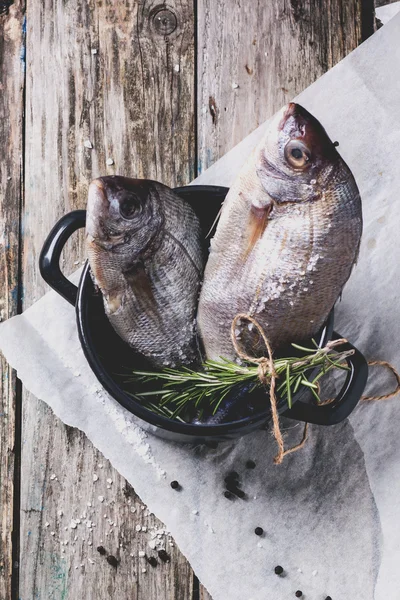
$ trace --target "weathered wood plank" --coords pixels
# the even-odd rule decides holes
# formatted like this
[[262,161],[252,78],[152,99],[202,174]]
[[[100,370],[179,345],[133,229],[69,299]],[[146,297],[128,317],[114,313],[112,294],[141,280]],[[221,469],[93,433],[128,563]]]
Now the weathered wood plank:
[[[0,320],[11,317],[19,311],[19,289],[18,280],[20,244],[19,239],[21,193],[22,187],[24,59],[23,49],[24,41],[23,25],[24,19],[23,2],[14,2],[0,3],[0,146],[2,150],[0,160]],[[16,439],[15,435],[17,390],[15,373],[10,369],[4,359],[0,355],[0,555],[0,599],[8,600],[11,596],[12,562],[12,540],[18,540],[18,533],[13,524],[14,500],[14,482]]]
[[386,5],[397,1],[399,0],[375,0],[375,6],[377,7]]
[[340,60],[360,43],[362,36],[362,0],[276,0],[272,2],[242,2],[238,0],[198,0],[198,142],[199,172],[207,168],[282,106]]
[[[189,182],[194,173],[194,22],[192,1],[186,0],[169,1],[168,11],[151,1],[114,2],[46,0],[40,3],[28,1],[28,50],[26,153],[26,202],[23,277],[25,308],[46,289],[38,274],[37,259],[45,236],[56,220],[69,209],[85,207],[87,189],[90,179],[100,174],[115,173],[156,178],[169,184]],[[170,563],[152,568],[138,553],[143,550],[149,552],[150,531],[162,525],[141,508],[139,500],[121,477],[80,432],[64,426],[43,403],[25,393],[23,424],[21,547],[22,545],[20,598],[62,598],[156,600],[190,599],[192,587],[192,571],[176,547],[166,546],[172,555]],[[73,264],[84,258],[82,237],[76,236],[64,253],[64,266],[67,273],[76,268]],[[100,544],[119,561],[117,569],[95,550]],[[135,531],[138,524],[147,526],[147,532]],[[85,148],[84,141],[90,141],[93,148]],[[106,165],[107,158],[113,158],[114,165]],[[80,522],[70,527],[73,518]],[[87,527],[88,518],[94,527]]]

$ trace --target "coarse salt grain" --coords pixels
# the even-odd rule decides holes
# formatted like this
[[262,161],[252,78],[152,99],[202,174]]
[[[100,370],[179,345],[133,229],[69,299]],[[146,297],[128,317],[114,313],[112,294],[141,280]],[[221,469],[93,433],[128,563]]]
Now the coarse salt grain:
[[108,158],[106,161],[106,165],[111,166],[114,164],[114,160],[112,158]]
[[50,477],[50,480],[54,480],[56,477],[55,473],[54,475],[53,473]]
[[93,147],[93,146],[90,140],[85,140],[84,142],[84,146],[89,149],[92,149]]
[[139,557],[145,557],[145,552],[143,551],[139,551],[138,554]]
[[114,481],[110,478],[106,478],[108,479],[106,480],[108,484],[112,484],[113,482]]
[[97,474],[93,474],[93,482],[97,482],[99,478]]
[[104,496],[100,496],[102,495],[98,496],[98,499],[101,503],[104,502]]

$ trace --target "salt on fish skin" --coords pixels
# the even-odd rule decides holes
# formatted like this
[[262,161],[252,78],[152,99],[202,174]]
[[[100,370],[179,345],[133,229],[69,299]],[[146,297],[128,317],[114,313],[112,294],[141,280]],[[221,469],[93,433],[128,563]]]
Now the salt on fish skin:
[[[291,103],[280,111],[271,124],[264,138],[239,173],[225,200],[207,264],[201,293],[197,321],[207,356],[211,360],[232,359],[236,356],[230,335],[230,326],[237,313],[250,314],[260,323],[274,349],[311,338],[318,332],[341,293],[357,258],[362,230],[361,200],[354,177],[320,123],[300,105]],[[250,332],[244,323],[241,344],[249,352],[260,356],[264,351],[257,330]]]
[[155,181],[134,179],[118,176],[106,176],[94,180],[89,187],[87,213],[86,242],[91,272],[95,283],[102,293],[105,311],[110,323],[121,338],[137,351],[143,354],[157,367],[169,366],[174,367],[184,364],[193,365],[200,361],[195,323],[199,289],[204,267],[201,227],[191,206],[166,186]]

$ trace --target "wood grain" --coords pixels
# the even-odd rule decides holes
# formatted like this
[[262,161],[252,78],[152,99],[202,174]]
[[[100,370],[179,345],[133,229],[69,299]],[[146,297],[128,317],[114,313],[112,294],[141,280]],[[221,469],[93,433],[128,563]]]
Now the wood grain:
[[[19,264],[20,244],[19,237],[22,178],[24,61],[24,39],[23,26],[24,16],[22,2],[16,2],[13,6],[0,5],[0,145],[2,150],[0,160],[0,321],[10,317],[18,312],[19,304]],[[0,598],[5,600],[11,597],[12,559],[12,541],[17,542],[18,532],[14,530],[13,522],[14,502],[14,481],[16,441],[16,412],[17,390],[15,373],[10,369],[4,359],[0,355],[0,562]]]
[[198,0],[198,165],[199,173],[206,169],[282,106],[314,81],[358,45],[362,37],[362,0],[275,0],[271,2],[243,2],[239,0]]
[[[25,308],[47,290],[38,273],[37,260],[44,238],[57,219],[71,209],[85,207],[88,182],[95,176],[114,173],[158,179],[170,185],[187,183],[194,175],[194,20],[192,3],[185,0],[169,2],[167,11],[154,2],[115,2],[46,0],[40,3],[28,1],[26,128],[26,199],[23,274]],[[20,596],[25,600],[37,598],[99,600],[113,598],[182,600],[192,597],[192,571],[176,546],[166,545],[172,561],[153,568],[138,554],[141,550],[155,555],[148,546],[152,530],[163,526],[143,509],[133,491],[81,432],[64,426],[43,403],[25,393],[24,400],[22,468],[21,567]],[[76,235],[64,253],[64,271],[71,272],[84,257],[81,236]],[[100,545],[119,562],[116,568],[95,550]],[[135,531],[138,524],[147,526],[147,532]],[[72,518],[82,521],[71,528]],[[107,158],[113,158],[114,165],[106,165]],[[89,140],[92,148],[84,147]]]

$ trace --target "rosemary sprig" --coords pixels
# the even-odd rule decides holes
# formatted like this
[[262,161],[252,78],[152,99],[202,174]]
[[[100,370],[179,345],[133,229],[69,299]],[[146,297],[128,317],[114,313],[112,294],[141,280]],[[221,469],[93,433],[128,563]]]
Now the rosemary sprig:
[[[161,371],[133,371],[133,377],[127,383],[135,382],[135,393],[131,395],[142,402],[151,410],[169,418],[183,420],[180,416],[189,408],[202,412],[207,409],[214,416],[224,399],[240,385],[251,384],[247,394],[262,386],[258,374],[258,365],[251,363],[239,364],[222,358],[220,362],[209,360],[204,363],[202,370],[197,371],[184,367],[178,369],[166,368]],[[318,347],[314,340],[315,348],[306,348],[292,343],[292,347],[306,354],[299,357],[278,358],[273,361],[277,379],[277,393],[280,399],[284,399],[291,409],[293,395],[297,393],[301,386],[309,389],[319,403],[320,401],[318,380],[331,369],[349,370],[344,361],[353,351],[336,352],[336,348],[345,340],[330,342],[323,348]],[[138,382],[147,386],[145,391],[136,391]],[[317,368],[318,372],[310,382],[309,376]],[[147,389],[148,385],[158,384],[154,389]],[[267,372],[265,379],[269,379],[271,374]]]

